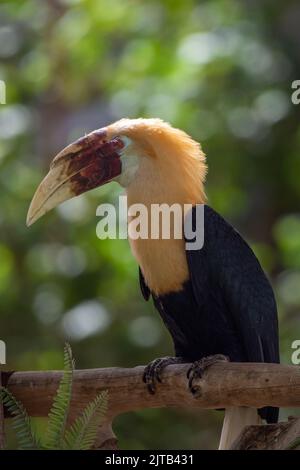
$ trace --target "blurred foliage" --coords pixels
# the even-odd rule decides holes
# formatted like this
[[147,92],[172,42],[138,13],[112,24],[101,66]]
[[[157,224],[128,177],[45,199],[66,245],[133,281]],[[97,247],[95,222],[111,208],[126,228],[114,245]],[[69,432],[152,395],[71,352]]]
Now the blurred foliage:
[[18,450],[90,450],[94,445],[99,431],[99,427],[102,423],[105,417],[107,411],[108,395],[107,391],[103,391],[92,400],[86,406],[71,425],[68,425],[73,385],[75,363],[70,345],[66,344],[64,350],[64,370],[51,406],[48,415],[47,426],[46,431],[43,430],[40,437],[36,432],[33,420],[28,414],[22,403],[18,401],[8,389],[4,387],[0,387],[0,400],[9,413],[12,417],[11,423],[14,430],[18,445]]
[[[70,340],[80,368],[103,366],[132,366],[150,361],[153,357],[172,354],[170,338],[152,305],[144,302],[139,292],[137,267],[125,240],[100,241],[96,237],[96,207],[100,202],[115,201],[120,190],[115,183],[70,201],[27,230],[25,222],[29,202],[52,157],[67,143],[87,132],[122,117],[160,117],[185,130],[201,142],[208,157],[209,171],[207,188],[210,204],[236,225],[251,243],[273,283],[278,302],[281,331],[282,361],[290,363],[292,340],[300,338],[300,223],[299,202],[300,144],[299,107],[291,103],[292,81],[299,78],[300,5],[295,1],[284,2],[223,0],[202,1],[188,0],[139,1],[135,0],[0,0],[0,79],[5,80],[7,88],[7,105],[0,105],[0,186],[1,196],[0,229],[0,337],[7,342],[8,369],[42,369],[62,367],[60,350],[65,339]],[[166,410],[146,410],[118,417],[115,427],[122,448],[213,448],[217,442],[222,413]],[[286,417],[290,410],[282,410],[282,417]]]

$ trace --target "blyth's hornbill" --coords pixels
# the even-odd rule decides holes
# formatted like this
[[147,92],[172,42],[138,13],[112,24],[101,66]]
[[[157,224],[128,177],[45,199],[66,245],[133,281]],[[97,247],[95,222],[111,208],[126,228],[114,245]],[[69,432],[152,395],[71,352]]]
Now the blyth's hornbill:
[[[129,239],[132,251],[139,265],[141,291],[147,301],[151,296],[174,341],[175,357],[156,359],[146,368],[144,378],[150,392],[154,392],[161,371],[166,365],[177,362],[195,362],[189,373],[189,385],[193,393],[193,378],[215,361],[228,357],[230,361],[245,362],[279,362],[278,330],[276,305],[272,289],[255,255],[236,230],[223,219],[218,213],[206,204],[204,185],[206,170],[205,157],[199,144],[182,131],[174,128],[159,119],[124,119],[88,134],[67,147],[53,159],[49,172],[36,191],[29,210],[27,224],[31,224],[48,211],[65,200],[112,181],[116,181],[126,188],[129,206],[135,203],[141,203],[150,208],[151,204],[192,204],[192,216],[199,205],[204,204],[204,246],[198,250],[185,250],[185,238],[177,239]],[[269,424],[278,420],[278,408],[266,407],[260,410],[245,408],[226,409],[220,448],[228,448],[244,425],[257,423],[263,417]]]

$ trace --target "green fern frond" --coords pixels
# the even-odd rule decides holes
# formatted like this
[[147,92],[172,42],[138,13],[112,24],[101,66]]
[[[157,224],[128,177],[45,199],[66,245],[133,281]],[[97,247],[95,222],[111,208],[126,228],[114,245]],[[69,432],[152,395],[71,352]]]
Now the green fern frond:
[[26,410],[22,404],[18,401],[15,398],[11,393],[11,392],[4,387],[0,387],[0,398],[4,405],[7,409],[9,413],[12,417],[12,424],[15,431],[18,443],[18,449],[25,450],[34,449],[36,450],[40,448],[40,444],[35,434],[30,417],[28,415]]
[[80,416],[75,421],[66,434],[65,447],[70,450],[89,450],[95,442],[99,428],[107,410],[108,396],[107,391],[104,391],[96,397],[93,401],[88,404]]
[[73,374],[74,368],[75,366],[70,345],[66,343],[64,350],[64,369],[63,376],[61,380],[48,417],[49,417],[44,447],[48,449],[63,449],[64,436],[70,405],[72,392]]
[[66,426],[68,418],[72,393],[73,375],[75,366],[70,346],[66,343],[64,351],[64,371],[51,409],[48,416],[48,423],[45,442],[40,442],[36,435],[32,426],[32,422],[23,405],[4,387],[0,388],[0,399],[8,410],[12,417],[12,421],[18,440],[18,448],[23,449],[58,449],[87,450],[91,448],[95,442],[97,435],[98,429],[102,422],[107,410],[108,395],[107,391],[100,393],[94,400],[88,404],[82,413],[67,431]]

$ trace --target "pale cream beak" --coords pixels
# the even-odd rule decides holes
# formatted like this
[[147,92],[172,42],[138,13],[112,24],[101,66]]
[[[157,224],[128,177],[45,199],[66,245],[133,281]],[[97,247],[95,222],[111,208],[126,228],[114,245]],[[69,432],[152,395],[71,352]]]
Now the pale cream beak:
[[27,226],[31,225],[44,214],[64,201],[78,195],[102,185],[110,181],[121,173],[122,167],[119,151],[124,147],[123,141],[119,138],[115,138],[107,142],[107,130],[104,128],[92,132],[66,147],[55,157],[50,166],[50,170],[37,189],[31,202],[27,216]]

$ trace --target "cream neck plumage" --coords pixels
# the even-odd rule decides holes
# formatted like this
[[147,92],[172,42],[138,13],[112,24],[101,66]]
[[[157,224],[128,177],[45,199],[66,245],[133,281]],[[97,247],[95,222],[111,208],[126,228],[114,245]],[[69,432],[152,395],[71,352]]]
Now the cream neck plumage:
[[[128,206],[137,203],[145,204],[150,214],[152,204],[179,204],[183,207],[186,203],[192,205],[204,203],[206,199],[203,185],[206,173],[205,156],[199,144],[181,130],[175,129],[161,120],[149,120],[141,119],[137,120],[121,120],[113,126],[119,126],[119,130],[134,141],[135,148],[130,150],[139,156],[139,163],[136,175],[127,187]],[[175,239],[171,232],[171,239],[129,239],[133,254],[140,266],[147,285],[154,294],[161,295],[180,290],[183,284],[189,277],[185,251],[184,239]],[[151,221],[149,217],[148,222],[149,233],[151,226]]]

